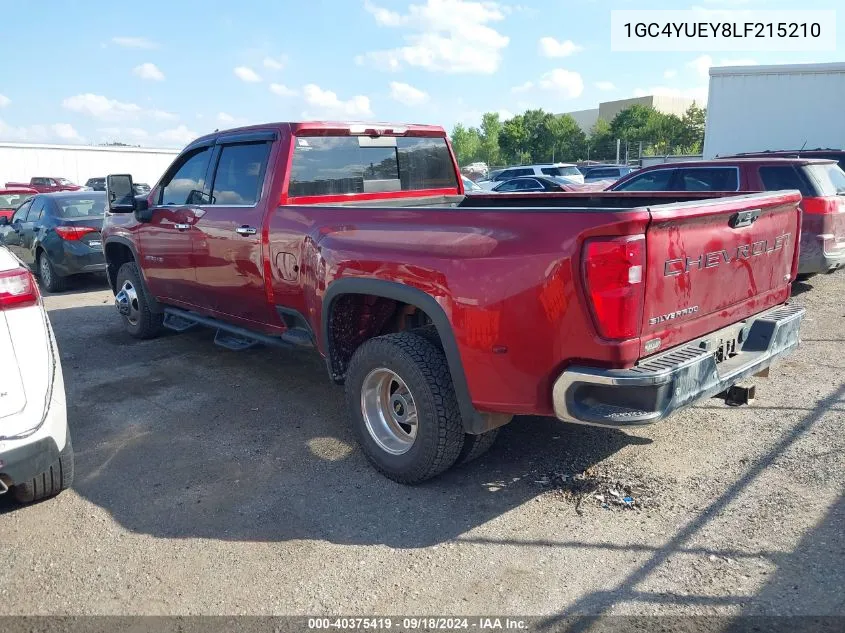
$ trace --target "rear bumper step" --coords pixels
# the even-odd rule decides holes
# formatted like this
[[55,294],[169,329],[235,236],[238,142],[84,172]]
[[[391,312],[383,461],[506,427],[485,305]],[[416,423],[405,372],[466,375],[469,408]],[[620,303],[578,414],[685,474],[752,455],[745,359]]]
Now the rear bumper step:
[[[612,370],[583,367],[571,367],[558,378],[553,387],[554,410],[557,417],[564,421],[617,428],[654,423],[667,417],[673,412],[702,398],[715,396],[748,377],[763,372],[778,358],[798,347],[800,323],[806,311],[796,304],[777,307],[643,361],[632,369]],[[711,343],[718,340],[737,336],[739,342],[737,354],[718,363]]]

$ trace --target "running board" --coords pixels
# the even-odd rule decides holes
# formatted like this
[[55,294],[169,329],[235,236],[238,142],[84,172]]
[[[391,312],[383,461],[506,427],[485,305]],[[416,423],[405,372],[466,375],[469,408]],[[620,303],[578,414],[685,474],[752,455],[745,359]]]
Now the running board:
[[279,336],[271,336],[256,332],[209,317],[176,308],[166,307],[164,323],[168,328],[178,331],[184,331],[196,325],[203,325],[217,330],[214,342],[221,346],[234,351],[239,351],[253,347],[259,344],[276,347],[289,348],[296,348],[313,347],[310,335],[299,328],[291,328]]

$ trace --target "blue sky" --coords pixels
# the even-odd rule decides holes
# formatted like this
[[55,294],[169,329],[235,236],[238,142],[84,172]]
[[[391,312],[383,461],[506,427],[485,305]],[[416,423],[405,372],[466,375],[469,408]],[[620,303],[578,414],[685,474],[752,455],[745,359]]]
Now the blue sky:
[[[690,3],[619,0],[521,0],[494,2],[459,0],[327,0],[259,2],[150,0],[134,5],[96,0],[44,4],[36,16],[28,2],[0,2],[4,25],[18,25],[3,32],[0,50],[0,140],[44,142],[96,143],[115,140],[148,146],[181,146],[199,134],[240,124],[308,118],[364,119],[441,124],[450,129],[457,122],[476,125],[482,112],[518,113],[531,106],[561,113],[595,106],[601,101],[659,92],[706,99],[707,69],[711,64],[845,61],[841,44],[837,52],[805,53],[610,52],[610,9],[742,8],[747,9],[837,9],[836,0],[806,0],[800,3],[775,0],[694,0]],[[838,32],[845,33],[845,8],[837,16]]]

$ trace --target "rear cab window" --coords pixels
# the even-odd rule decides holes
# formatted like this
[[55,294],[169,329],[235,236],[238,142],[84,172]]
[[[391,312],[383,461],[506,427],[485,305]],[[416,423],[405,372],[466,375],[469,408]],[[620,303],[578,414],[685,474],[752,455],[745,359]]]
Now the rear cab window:
[[290,172],[288,195],[294,197],[418,191],[422,192],[458,188],[456,171],[445,137],[421,137],[312,136],[303,135],[294,137],[294,149]]

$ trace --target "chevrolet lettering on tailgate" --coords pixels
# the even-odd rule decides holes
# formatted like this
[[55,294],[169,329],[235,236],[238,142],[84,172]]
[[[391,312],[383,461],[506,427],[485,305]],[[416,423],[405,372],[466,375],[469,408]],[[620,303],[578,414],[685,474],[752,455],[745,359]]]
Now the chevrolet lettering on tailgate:
[[705,253],[695,258],[691,257],[672,259],[666,260],[664,264],[664,276],[675,276],[695,270],[713,268],[736,261],[773,253],[782,249],[792,234],[786,233],[771,240],[767,239],[740,246],[729,251],[725,249]]

